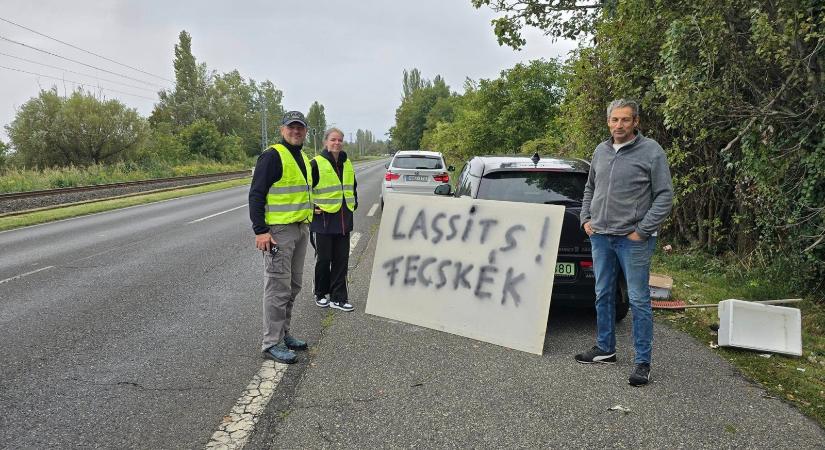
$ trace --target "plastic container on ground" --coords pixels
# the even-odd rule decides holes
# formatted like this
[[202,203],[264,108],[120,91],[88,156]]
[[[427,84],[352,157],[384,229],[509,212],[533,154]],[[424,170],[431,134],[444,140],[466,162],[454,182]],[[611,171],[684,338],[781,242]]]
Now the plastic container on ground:
[[650,295],[652,299],[662,299],[666,300],[670,298],[673,284],[673,280],[672,277],[666,275],[651,273],[649,276]]
[[723,346],[737,347],[761,351],[787,354],[801,356],[802,352],[801,337],[801,313],[799,309],[787,307],[759,304],[740,300],[730,299],[719,302],[718,311],[720,322],[718,333],[718,345]]

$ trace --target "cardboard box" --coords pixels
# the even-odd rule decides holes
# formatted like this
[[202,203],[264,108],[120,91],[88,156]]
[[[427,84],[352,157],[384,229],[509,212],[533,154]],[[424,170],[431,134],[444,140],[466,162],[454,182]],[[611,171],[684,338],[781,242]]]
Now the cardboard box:
[[651,273],[649,279],[650,293],[651,299],[669,299],[671,296],[671,292],[673,284],[673,279],[667,275]]

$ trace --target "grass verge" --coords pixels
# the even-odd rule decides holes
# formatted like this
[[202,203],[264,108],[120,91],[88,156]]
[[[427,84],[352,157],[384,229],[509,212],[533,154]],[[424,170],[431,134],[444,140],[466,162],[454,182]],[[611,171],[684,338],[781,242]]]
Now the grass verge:
[[[783,399],[793,404],[825,428],[825,304],[812,298],[805,298],[803,302],[789,305],[800,309],[802,314],[802,357],[797,357],[773,354],[769,357],[759,352],[740,349],[719,347],[713,350],[737,367],[746,377],[762,385],[770,395]],[[755,273],[741,270],[734,261],[728,266],[722,260],[691,253],[656,255],[653,262],[653,271],[670,275],[674,279],[673,298],[682,300],[689,304],[714,304],[725,299],[760,300],[799,297],[799,292],[790,292],[775,284],[767,283]],[[690,334],[711,348],[717,343],[717,334],[709,327],[719,322],[717,308],[696,309],[677,311],[657,310],[656,316],[674,327]]]
[[73,205],[60,206],[45,210],[7,217],[0,217],[0,231],[86,215],[132,206],[224,189],[249,184],[249,178],[238,179],[160,192],[111,199]]

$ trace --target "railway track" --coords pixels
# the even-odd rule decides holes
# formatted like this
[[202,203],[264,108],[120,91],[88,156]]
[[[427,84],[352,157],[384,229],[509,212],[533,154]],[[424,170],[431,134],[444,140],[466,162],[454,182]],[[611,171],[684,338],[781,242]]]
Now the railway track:
[[[88,186],[9,193],[0,193],[0,217],[18,215],[42,209],[58,207],[70,204],[86,203],[116,197],[136,195],[150,191],[170,190],[182,187],[240,178],[251,176],[251,170],[236,171],[202,175],[176,177]],[[371,160],[360,162],[359,167],[369,167],[385,163],[384,159],[375,161]]]
[[114,197],[137,194],[148,191],[166,190],[218,181],[248,177],[252,174],[250,170],[230,172],[135,181],[97,185],[0,194],[0,216],[19,214],[23,212],[64,204],[93,201]]
[[141,186],[166,183],[170,182],[207,180],[217,178],[230,179],[235,177],[240,178],[250,175],[250,170],[244,170],[242,171],[224,172],[220,173],[164,178],[95,185],[40,190],[24,192],[4,193],[0,194],[0,201],[15,199],[21,199],[46,196],[57,195],[79,192],[90,192],[132,186]]

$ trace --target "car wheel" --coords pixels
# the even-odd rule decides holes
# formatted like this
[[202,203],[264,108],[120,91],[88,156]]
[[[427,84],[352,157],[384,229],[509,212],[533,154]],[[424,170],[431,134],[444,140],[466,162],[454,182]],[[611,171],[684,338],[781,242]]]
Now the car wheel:
[[384,206],[384,201],[382,196],[380,199],[380,208],[383,212]]
[[616,322],[622,321],[628,313],[629,309],[629,298],[626,283],[622,274],[621,273],[617,285],[617,291],[615,310],[615,318]]

